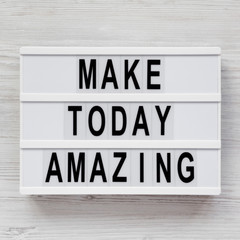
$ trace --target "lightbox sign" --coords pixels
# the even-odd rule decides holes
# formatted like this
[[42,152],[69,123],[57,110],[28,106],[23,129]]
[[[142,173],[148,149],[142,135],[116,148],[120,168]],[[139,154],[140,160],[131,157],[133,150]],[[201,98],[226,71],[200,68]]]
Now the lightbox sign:
[[221,190],[220,174],[221,162],[220,152],[221,146],[221,85],[220,48],[69,48],[25,47],[20,49],[21,57],[21,140],[21,170],[20,191],[24,194],[219,194]]

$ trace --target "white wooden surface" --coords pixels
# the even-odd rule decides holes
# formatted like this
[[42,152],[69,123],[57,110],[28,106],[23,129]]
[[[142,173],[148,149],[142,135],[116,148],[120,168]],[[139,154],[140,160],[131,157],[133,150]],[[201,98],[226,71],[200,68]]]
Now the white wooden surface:
[[[23,0],[0,0],[0,145],[0,239],[240,239],[240,120],[240,1],[235,0],[157,1],[140,0],[136,1],[82,1],[52,0],[45,1]],[[222,91],[223,95],[222,112],[222,194],[218,196],[63,196],[42,196],[28,197],[19,195],[19,50],[20,46],[218,46],[222,48]]]

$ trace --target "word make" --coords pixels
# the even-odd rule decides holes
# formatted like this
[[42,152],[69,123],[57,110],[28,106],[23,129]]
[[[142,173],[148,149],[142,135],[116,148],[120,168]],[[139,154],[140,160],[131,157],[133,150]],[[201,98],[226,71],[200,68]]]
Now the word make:
[[[111,85],[115,90],[120,89],[120,83],[123,82],[123,89],[129,89],[129,84],[133,85],[135,89],[139,90],[140,88],[139,80],[136,73],[137,69],[141,71],[145,70],[144,79],[142,80],[146,81],[146,90],[161,90],[161,78],[160,80],[161,73],[161,59],[149,59],[143,58],[135,59],[131,62],[127,59],[118,58],[120,61],[115,67],[113,59],[91,59],[87,61],[86,59],[79,59],[79,89],[106,89],[107,85]],[[120,73],[119,75],[116,73],[121,64],[123,67],[120,80]],[[99,68],[100,64],[102,68],[101,71],[103,70],[102,74],[99,74]]]

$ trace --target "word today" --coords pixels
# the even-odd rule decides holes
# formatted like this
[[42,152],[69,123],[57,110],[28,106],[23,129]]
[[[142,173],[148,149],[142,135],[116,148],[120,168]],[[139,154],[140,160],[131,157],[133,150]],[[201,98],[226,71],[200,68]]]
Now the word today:
[[[112,125],[111,132],[112,136],[120,136],[124,134],[129,123],[129,118],[126,113],[126,111],[123,106],[116,105],[111,107],[110,111],[111,117],[110,122],[106,122],[106,114],[104,110],[101,106],[98,105],[91,107],[91,108],[88,114],[86,127],[88,127],[92,135],[97,136],[101,136],[106,128],[106,125]],[[143,104],[136,107],[136,113],[134,122],[132,132],[131,131],[132,136],[136,136],[139,131],[143,131],[146,136],[150,136],[149,125],[150,123],[147,122],[148,117],[145,112]],[[72,132],[73,136],[78,134],[78,124],[81,124],[81,120],[85,117],[86,111],[83,107],[84,106],[80,105],[68,106],[68,111],[72,113]],[[172,107],[169,105],[163,108],[159,105],[152,105],[153,111],[156,116],[157,116],[158,122],[160,126],[160,130],[159,135],[165,135],[165,123]],[[94,117],[98,116],[98,125],[100,126],[94,127]],[[121,124],[118,124],[117,128],[117,120],[122,119]]]

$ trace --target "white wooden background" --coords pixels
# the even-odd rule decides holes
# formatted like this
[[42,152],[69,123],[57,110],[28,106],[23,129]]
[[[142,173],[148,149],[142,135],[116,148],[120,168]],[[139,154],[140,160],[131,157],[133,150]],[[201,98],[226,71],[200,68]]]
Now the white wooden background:
[[[152,239],[240,239],[240,54],[240,0],[198,0],[194,1],[160,0],[153,1],[141,0],[134,1],[120,0],[114,1],[46,0],[0,0],[0,161],[0,239]],[[223,96],[222,109],[222,194],[218,196],[63,196],[42,196],[28,197],[19,195],[19,50],[20,46],[218,46],[222,48],[222,92]]]

